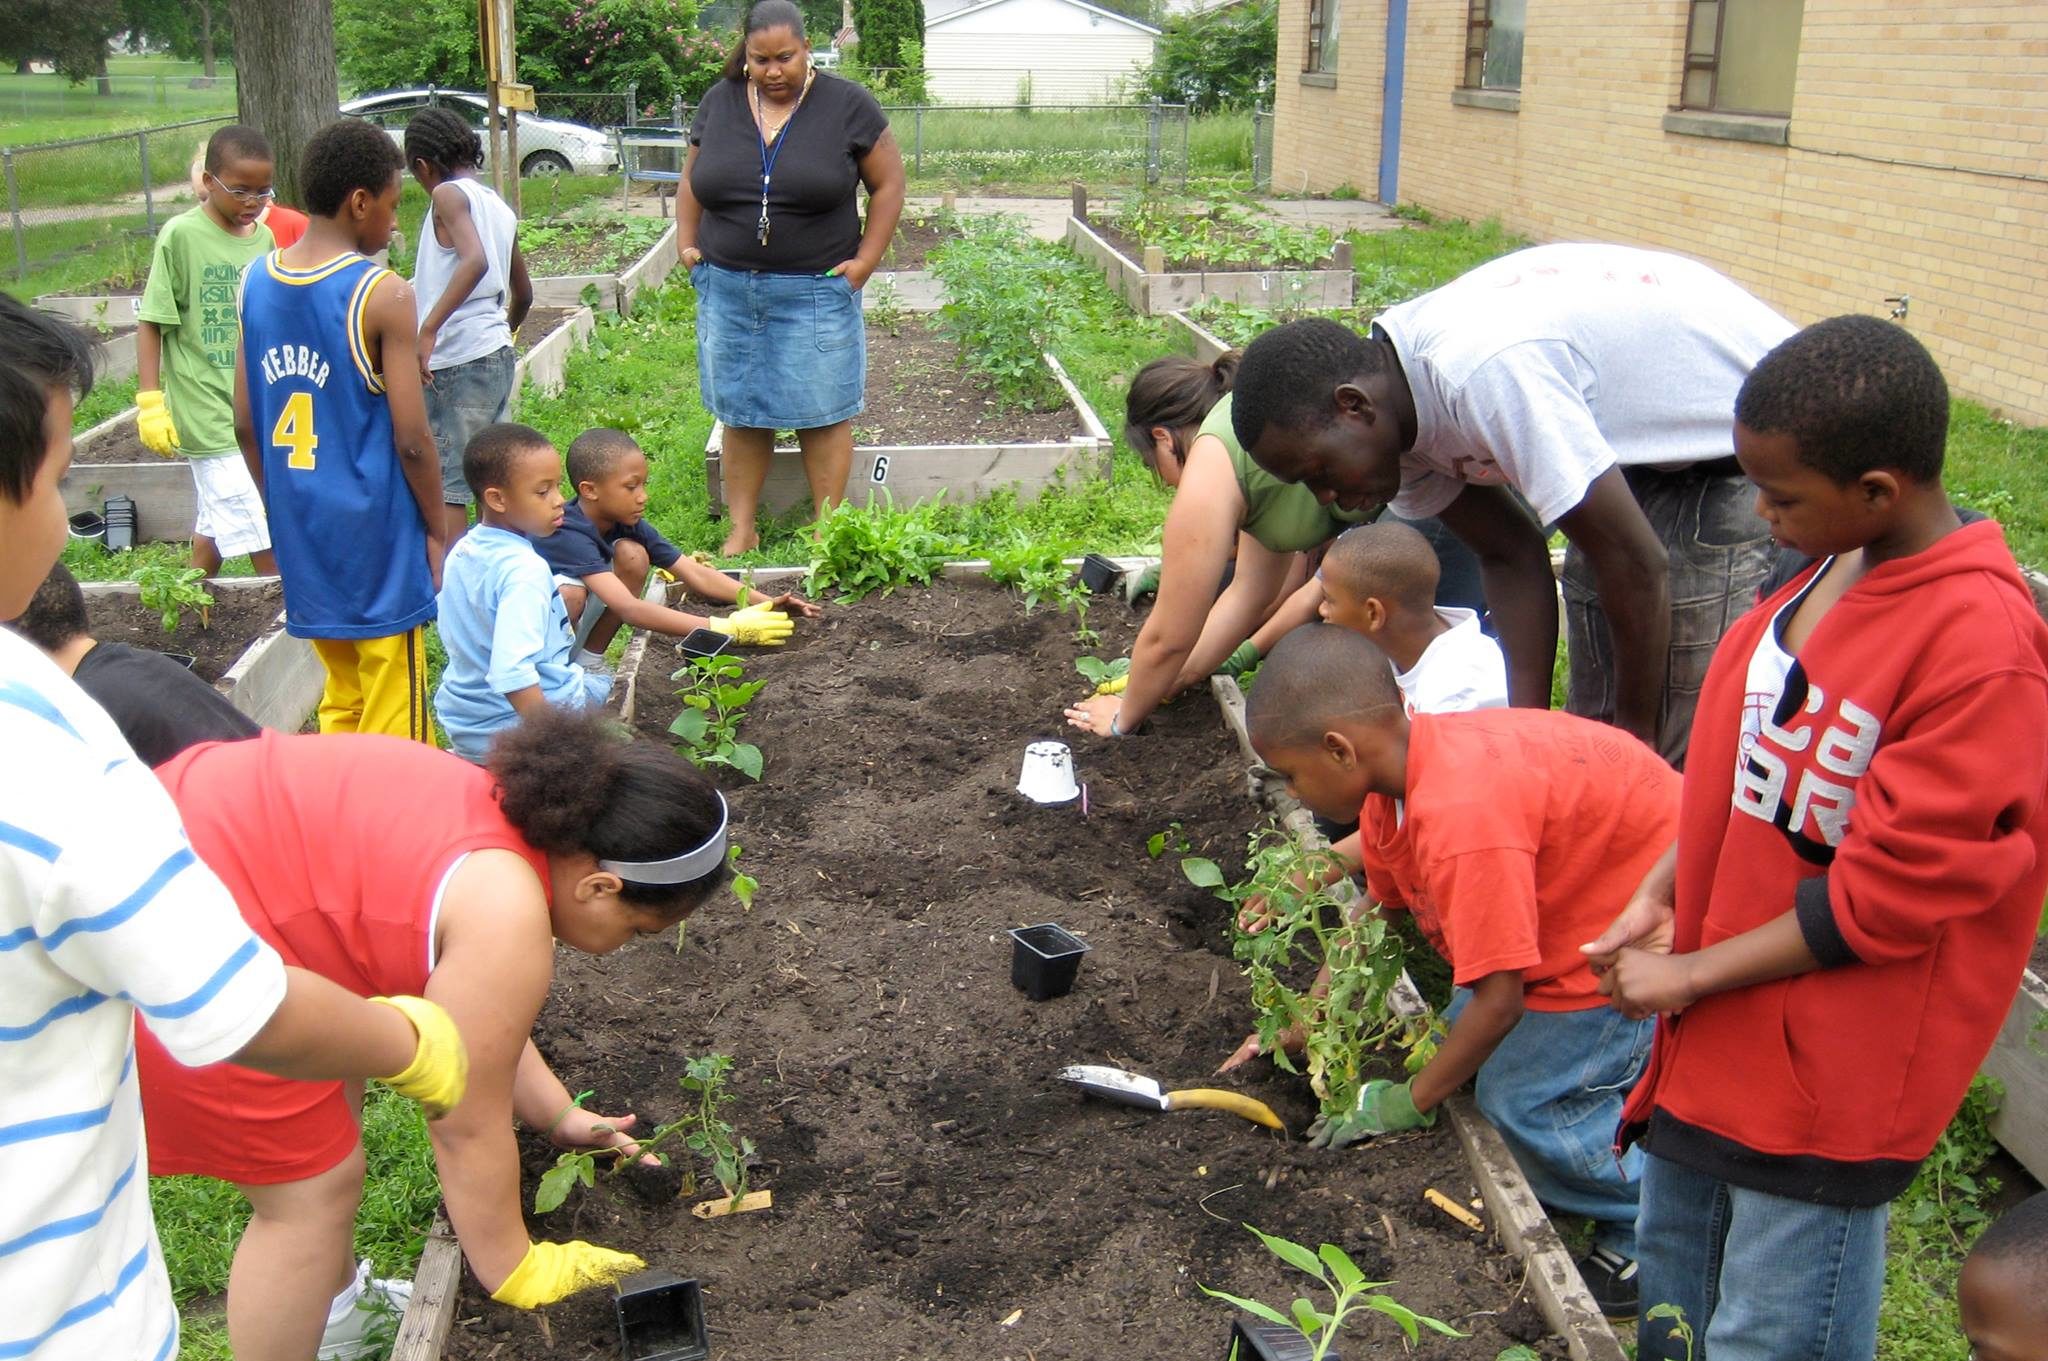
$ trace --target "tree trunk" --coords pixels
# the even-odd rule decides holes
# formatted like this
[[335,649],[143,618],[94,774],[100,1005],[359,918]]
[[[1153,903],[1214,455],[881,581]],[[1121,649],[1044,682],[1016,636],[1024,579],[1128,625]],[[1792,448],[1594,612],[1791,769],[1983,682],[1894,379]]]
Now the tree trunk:
[[211,0],[199,0],[198,7],[201,31],[202,74],[210,86],[217,76],[217,63],[213,35],[213,9]]
[[109,96],[113,93],[111,81],[108,70],[105,43],[102,39],[97,53],[95,69],[96,94],[100,96]]
[[25,55],[17,59],[15,75],[24,76],[33,74],[33,59]]
[[235,28],[238,120],[262,130],[275,149],[275,184],[280,200],[296,205],[301,203],[299,176],[301,153],[313,134],[338,116],[338,87],[331,0],[229,0]]

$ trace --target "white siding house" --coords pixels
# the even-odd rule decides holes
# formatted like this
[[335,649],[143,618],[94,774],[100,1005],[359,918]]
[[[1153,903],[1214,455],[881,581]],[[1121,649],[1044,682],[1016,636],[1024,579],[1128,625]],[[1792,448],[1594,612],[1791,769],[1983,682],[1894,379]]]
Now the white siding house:
[[924,48],[929,88],[935,102],[959,105],[1015,103],[1028,76],[1030,100],[1034,105],[1119,103],[1152,61],[1159,30],[1081,0],[979,0],[949,8],[928,1]]

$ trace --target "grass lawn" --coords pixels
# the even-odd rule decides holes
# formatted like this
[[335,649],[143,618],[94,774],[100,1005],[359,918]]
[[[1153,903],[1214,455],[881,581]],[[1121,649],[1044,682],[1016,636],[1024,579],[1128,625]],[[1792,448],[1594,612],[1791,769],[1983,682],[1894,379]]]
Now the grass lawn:
[[235,72],[225,60],[217,65],[219,80],[211,89],[192,89],[192,81],[201,75],[200,64],[159,56],[109,56],[110,94],[99,94],[93,81],[73,85],[59,76],[0,73],[0,146],[11,147],[90,136],[220,114],[233,114],[236,107]]

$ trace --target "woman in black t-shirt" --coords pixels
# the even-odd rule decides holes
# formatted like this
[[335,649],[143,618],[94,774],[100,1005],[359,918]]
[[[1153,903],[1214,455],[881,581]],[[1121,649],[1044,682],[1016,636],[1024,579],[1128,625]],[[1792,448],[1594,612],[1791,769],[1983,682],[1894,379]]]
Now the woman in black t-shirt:
[[[853,452],[851,419],[862,410],[867,358],[859,292],[879,263],[896,227],[904,196],[904,167],[884,114],[864,87],[811,67],[802,14],[790,0],[761,0],[748,13],[741,44],[697,111],[676,206],[680,255],[698,292],[698,355],[702,400],[723,424],[723,482],[733,524],[722,551],[737,554],[757,546],[756,512],[778,429],[796,430],[815,506],[821,513],[844,498]],[[862,183],[870,195],[864,232],[856,201]]]

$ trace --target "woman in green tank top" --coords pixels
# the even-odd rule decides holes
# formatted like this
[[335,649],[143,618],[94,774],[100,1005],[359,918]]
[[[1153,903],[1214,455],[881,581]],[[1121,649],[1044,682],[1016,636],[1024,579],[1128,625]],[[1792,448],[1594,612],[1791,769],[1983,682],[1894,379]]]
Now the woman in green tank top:
[[[1303,556],[1369,515],[1322,506],[1305,486],[1279,482],[1254,463],[1237,443],[1231,424],[1229,392],[1238,357],[1229,351],[1209,364],[1176,355],[1155,360],[1138,373],[1127,397],[1125,440],[1176,494],[1164,525],[1159,595],[1133,649],[1123,694],[1087,697],[1065,712],[1072,726],[1103,735],[1127,735],[1163,701],[1210,676],[1249,638],[1262,653],[1281,634],[1315,617],[1320,594]],[[1228,587],[1217,593],[1235,556],[1235,570]]]

